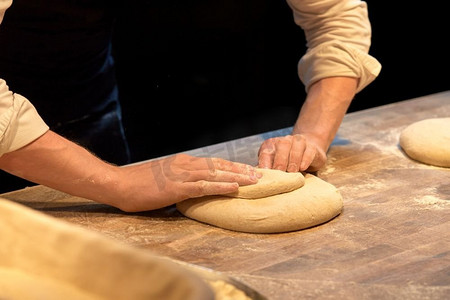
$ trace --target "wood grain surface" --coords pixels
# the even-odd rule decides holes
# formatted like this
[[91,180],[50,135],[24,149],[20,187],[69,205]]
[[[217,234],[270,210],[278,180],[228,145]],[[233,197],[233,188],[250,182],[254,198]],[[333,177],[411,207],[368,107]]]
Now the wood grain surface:
[[[35,187],[0,195],[4,198],[21,203],[58,218],[101,233],[120,241],[159,254],[223,272],[253,288],[270,299],[450,299],[450,169],[430,166],[409,159],[399,147],[398,140],[401,130],[413,122],[428,118],[450,116],[450,91],[352,113],[347,115],[329,151],[327,165],[316,175],[337,187],[344,198],[344,210],[339,216],[324,224],[300,231],[278,234],[251,234],[235,232],[200,223],[182,216],[173,206],[154,211],[139,213],[126,213],[114,208],[64,194],[42,186]],[[262,140],[272,136],[288,134],[290,128],[279,130],[190,151],[187,153],[204,156],[217,156],[256,165],[258,148]]]

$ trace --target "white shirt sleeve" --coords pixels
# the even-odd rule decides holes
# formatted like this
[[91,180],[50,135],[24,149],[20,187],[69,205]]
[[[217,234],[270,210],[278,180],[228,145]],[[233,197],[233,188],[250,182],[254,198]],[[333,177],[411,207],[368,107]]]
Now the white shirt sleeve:
[[287,0],[294,14],[294,22],[304,30],[307,43],[307,51],[300,60],[298,66],[299,76],[308,92],[310,86],[315,82],[326,77],[345,76],[359,79],[357,90],[359,92],[377,77],[381,69],[381,64],[374,58],[368,54],[371,43],[371,25],[368,18],[367,3],[359,0]]
[[[20,95],[12,93],[4,80],[0,79],[0,156],[4,154],[18,149],[30,143],[45,133],[49,128],[41,118],[32,104],[27,99]],[[6,10],[11,4],[13,0],[0,0],[0,24],[2,21]]]

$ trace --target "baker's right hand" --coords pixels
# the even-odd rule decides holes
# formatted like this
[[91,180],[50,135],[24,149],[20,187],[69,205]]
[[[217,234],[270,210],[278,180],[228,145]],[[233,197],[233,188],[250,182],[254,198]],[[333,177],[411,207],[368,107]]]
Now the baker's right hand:
[[320,148],[313,138],[303,134],[296,134],[292,135],[289,135],[267,139],[262,144],[259,150],[259,168],[270,168],[290,172],[295,172],[304,171],[313,172],[318,170],[325,165],[327,158],[325,151]]
[[185,199],[210,195],[231,193],[237,191],[239,186],[252,184],[256,183],[261,175],[250,165],[230,161],[218,158],[208,158],[196,157],[184,154],[179,154],[139,164],[121,167],[121,178],[123,178],[122,196],[111,204],[127,212],[150,210],[160,208],[174,204]]

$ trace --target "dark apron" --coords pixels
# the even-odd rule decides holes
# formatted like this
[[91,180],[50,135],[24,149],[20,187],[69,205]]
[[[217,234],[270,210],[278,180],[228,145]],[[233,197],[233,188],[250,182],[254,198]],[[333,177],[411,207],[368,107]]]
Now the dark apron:
[[[122,165],[130,162],[130,154],[123,130],[111,42],[117,7],[114,0],[15,0],[12,5],[6,12],[3,22],[0,26],[0,78],[5,79],[10,89],[28,98],[52,130],[84,146],[101,158],[112,163]],[[5,183],[0,177],[0,185],[4,187]]]

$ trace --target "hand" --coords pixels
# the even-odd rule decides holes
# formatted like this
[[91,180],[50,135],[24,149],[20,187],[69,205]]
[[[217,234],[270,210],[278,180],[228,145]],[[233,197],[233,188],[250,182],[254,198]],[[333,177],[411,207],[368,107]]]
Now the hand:
[[114,206],[125,211],[141,211],[161,208],[192,197],[235,192],[240,185],[255,184],[262,175],[257,173],[254,167],[217,158],[200,158],[182,154],[142,163],[120,167],[105,162],[93,155],[85,149],[49,130],[42,136],[25,146],[19,149],[0,156],[0,168],[12,174],[75,196],[83,197],[98,202]]
[[123,181],[121,189],[124,193],[118,193],[122,196],[113,205],[125,211],[139,211],[155,209],[167,206],[189,198],[218,194],[234,193],[240,185],[247,185],[256,183],[261,175],[257,173],[254,167],[217,158],[201,158],[183,154],[178,154],[169,157],[121,168]]
[[318,170],[325,165],[327,158],[326,153],[332,142],[350,104],[355,94],[358,81],[358,78],[342,77],[330,77],[321,79],[310,86],[306,99],[302,107],[297,120],[293,127],[291,135],[273,138],[264,141],[259,150],[259,167],[277,169],[291,172],[306,171],[313,172]]
[[259,167],[275,169],[291,172],[308,171],[312,172],[318,170],[325,165],[327,159],[325,151],[320,148],[314,141],[313,138],[309,138],[303,134],[296,134],[279,137],[271,138],[264,141],[259,150]]

